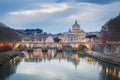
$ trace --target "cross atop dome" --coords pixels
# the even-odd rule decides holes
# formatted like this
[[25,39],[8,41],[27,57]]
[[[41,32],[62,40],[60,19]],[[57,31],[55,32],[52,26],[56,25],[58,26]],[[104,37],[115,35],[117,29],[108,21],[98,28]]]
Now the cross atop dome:
[[77,20],[75,20],[75,24],[77,24]]

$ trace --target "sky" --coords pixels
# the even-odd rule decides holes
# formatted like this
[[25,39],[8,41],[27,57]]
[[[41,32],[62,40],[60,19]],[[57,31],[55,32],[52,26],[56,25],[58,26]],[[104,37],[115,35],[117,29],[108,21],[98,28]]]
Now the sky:
[[101,27],[108,21],[112,18],[113,18],[120,14],[120,0],[0,0],[0,22],[2,22],[8,26],[15,29],[25,29],[27,28],[32,29],[38,28],[43,29],[44,32],[52,33],[56,33],[65,32],[72,28],[73,23],[74,25],[75,20],[77,20],[79,25],[80,25],[80,28],[87,32],[96,31],[100,31]]

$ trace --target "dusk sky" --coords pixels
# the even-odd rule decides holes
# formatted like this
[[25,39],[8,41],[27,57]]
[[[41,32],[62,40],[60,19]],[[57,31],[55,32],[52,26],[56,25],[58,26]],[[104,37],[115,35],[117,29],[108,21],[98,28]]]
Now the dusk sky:
[[72,26],[73,25],[75,20],[77,20],[80,25],[81,29],[82,29],[87,32],[94,31],[98,31],[102,28],[100,27],[106,23],[109,19],[113,18],[119,14],[120,12],[120,0],[0,0],[0,22],[2,22],[10,27],[16,29],[37,28],[44,29],[42,30],[48,32],[52,33],[56,33],[68,31]]

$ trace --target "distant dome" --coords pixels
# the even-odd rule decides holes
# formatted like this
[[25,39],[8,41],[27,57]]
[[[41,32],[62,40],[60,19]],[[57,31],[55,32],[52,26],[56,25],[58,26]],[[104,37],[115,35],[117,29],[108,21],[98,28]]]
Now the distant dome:
[[75,21],[75,25],[74,23],[72,28],[80,28],[79,23],[78,25],[77,21]]
[[48,36],[46,40],[46,42],[54,42],[53,37],[52,36]]

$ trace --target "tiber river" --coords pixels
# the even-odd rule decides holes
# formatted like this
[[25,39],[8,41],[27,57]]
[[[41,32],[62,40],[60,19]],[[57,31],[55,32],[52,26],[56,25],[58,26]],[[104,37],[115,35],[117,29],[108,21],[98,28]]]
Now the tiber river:
[[68,51],[65,51],[61,53],[56,53],[54,49],[49,49],[47,53],[42,53],[40,49],[35,49],[34,52],[31,52],[23,51],[24,55],[17,57],[11,60],[7,63],[1,67],[0,68],[0,80],[120,80],[120,67],[111,64],[96,60],[92,58],[82,55]]

